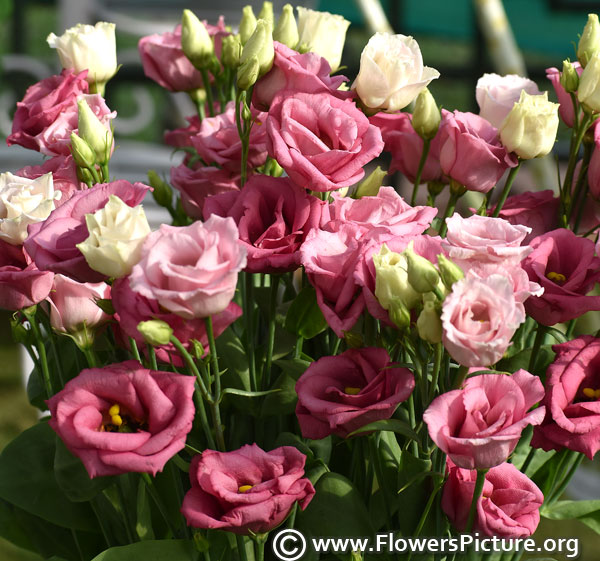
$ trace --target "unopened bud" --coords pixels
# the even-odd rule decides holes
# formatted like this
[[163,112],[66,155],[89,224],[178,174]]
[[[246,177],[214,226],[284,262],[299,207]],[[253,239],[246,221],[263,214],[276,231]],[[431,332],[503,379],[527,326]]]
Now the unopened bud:
[[212,39],[206,27],[190,9],[183,10],[181,33],[181,44],[183,52],[193,65],[198,69],[208,67],[214,55],[214,47]]
[[173,335],[173,331],[169,324],[160,320],[141,321],[137,327],[138,330],[142,335],[147,343],[153,346],[160,346],[169,344],[171,336]]
[[204,355],[206,351],[205,351],[204,347],[200,341],[196,339],[191,339],[190,341],[191,345],[191,349],[196,359],[201,360]]
[[110,316],[115,315],[115,310],[113,304],[112,299],[97,298],[94,301],[97,306],[105,313]]
[[274,57],[274,48],[272,34],[272,27],[267,21],[259,19],[257,22],[255,31],[244,46],[240,61],[242,67],[246,61],[254,57],[257,58],[259,65],[259,77],[267,73],[272,68]]
[[426,299],[424,302],[424,306],[417,320],[417,330],[420,338],[432,344],[440,343],[442,339],[442,323],[438,311],[434,302],[430,299]]
[[344,332],[344,338],[348,348],[359,348],[363,346],[363,339],[361,335],[357,333],[352,332]]
[[407,267],[408,281],[414,290],[420,293],[427,293],[436,290],[440,279],[438,271],[430,261],[414,252],[412,241],[407,249],[403,253],[407,261]]
[[563,68],[560,79],[560,83],[563,87],[567,93],[571,93],[576,92],[579,86],[579,76],[576,70],[571,62],[567,59],[568,60],[563,61]]
[[394,299],[390,304],[388,311],[389,316],[391,321],[395,324],[398,329],[402,330],[409,329],[411,320],[410,312],[403,302],[399,299]]
[[464,274],[461,268],[442,254],[437,254],[439,273],[445,287],[450,291],[454,283],[464,278]]
[[88,185],[93,185],[95,182],[91,172],[87,168],[77,167],[76,171],[78,180]]
[[238,68],[237,77],[237,87],[241,90],[247,90],[258,80],[260,68],[258,57],[254,56],[247,60]]
[[148,178],[150,186],[153,187],[152,195],[157,204],[163,207],[170,207],[172,203],[172,190],[169,184],[164,181],[154,170],[148,170]]
[[106,164],[110,157],[112,151],[113,137],[112,132],[105,127],[92,110],[85,99],[78,100],[78,134],[89,146],[95,152],[96,160],[100,165]]
[[95,164],[96,160],[94,152],[90,146],[81,138],[75,133],[71,131],[70,141],[71,139],[71,152],[73,156],[73,159],[78,166],[84,168],[92,168]]
[[235,35],[231,34],[223,38],[222,43],[222,50],[221,59],[224,66],[230,68],[237,68],[240,63],[241,54],[242,50],[242,46],[239,35]]
[[263,19],[270,23],[272,29],[274,26],[274,18],[273,3],[270,1],[264,1],[260,12],[257,19]]
[[377,166],[375,170],[368,175],[358,186],[352,198],[358,199],[365,196],[377,196],[378,193],[383,181],[387,174],[381,167]]
[[286,4],[283,9],[273,33],[273,39],[293,49],[298,44],[299,38],[299,34],[296,20],[294,14],[293,8],[291,4]]
[[434,138],[437,133],[441,119],[440,111],[433,97],[428,88],[424,88],[417,96],[413,112],[412,125],[415,131],[422,138],[426,140],[430,140]]
[[446,184],[443,182],[434,180],[427,183],[427,185],[428,193],[434,198],[438,196],[443,190]]
[[384,242],[379,252],[373,256],[373,262],[375,269],[375,296],[383,309],[388,310],[394,301],[400,299],[409,310],[417,305],[421,297],[408,282],[407,265],[406,257],[402,254],[397,253],[389,250]]
[[577,53],[577,57],[582,67],[585,67],[595,54],[600,51],[600,24],[597,14],[589,14],[588,19],[578,44]]
[[257,20],[252,9],[252,6],[248,5],[243,8],[243,13],[239,28],[239,32],[242,45],[245,45],[255,31]]

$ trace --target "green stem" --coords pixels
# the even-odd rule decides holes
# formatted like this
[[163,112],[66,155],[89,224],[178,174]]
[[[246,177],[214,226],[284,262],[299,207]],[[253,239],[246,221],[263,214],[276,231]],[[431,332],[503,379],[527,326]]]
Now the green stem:
[[134,359],[141,363],[141,358],[137,345],[136,340],[131,337],[129,337],[130,346],[132,355],[133,355]]
[[485,480],[485,476],[488,470],[486,469],[477,469],[477,478],[475,484],[472,500],[466,527],[465,529],[465,533],[471,533],[474,523],[477,510],[477,504],[482,493]]
[[212,117],[214,116],[214,107],[212,90],[208,72],[205,68],[201,68],[200,71],[202,77],[205,93],[206,91],[206,101],[208,106],[209,116]]
[[94,184],[98,184],[101,183],[101,180],[99,175],[95,167],[95,165],[92,166],[87,168],[90,172],[94,181]]
[[101,165],[101,169],[102,177],[104,183],[109,183],[110,181],[110,176],[108,163],[106,163]]
[[270,388],[272,362],[275,338],[277,298],[278,292],[278,288],[280,279],[279,275],[271,275],[270,302],[268,324],[267,354],[264,366],[262,381],[262,385],[265,390]]
[[434,363],[432,375],[432,380],[429,393],[429,402],[432,401],[438,388],[438,384],[439,376],[444,349],[442,343],[436,343],[434,353]]
[[460,195],[454,194],[456,193],[451,192],[449,198],[442,221],[439,232],[439,237],[444,237],[446,233],[447,229],[446,219],[453,213]]
[[256,539],[258,540],[254,540],[255,544],[255,561],[264,561],[264,555],[265,543],[264,539]]
[[191,372],[195,376],[202,393],[203,398],[210,402],[211,400],[207,387],[193,359],[180,341],[172,334],[170,341],[173,344]]
[[521,472],[525,474],[528,468],[535,456],[536,452],[537,449],[533,448],[531,448],[523,464],[520,469]]
[[217,353],[213,327],[212,319],[210,316],[205,319],[206,330],[209,343],[210,353],[210,359],[212,374],[214,381],[214,390],[210,406],[213,419],[217,445],[220,451],[225,451],[226,449],[220,412],[220,408],[219,404],[221,399],[221,384]]
[[43,339],[35,316],[35,312],[32,313],[28,312],[23,312],[28,320],[34,335],[35,340],[42,372],[43,381],[48,399],[54,395],[48,364],[46,351]]
[[552,493],[548,500],[544,502],[546,506],[552,504],[562,496],[576,471],[581,464],[584,458],[583,454],[572,451],[569,459],[572,463],[561,483],[558,486]]
[[148,344],[147,347],[151,369],[154,370],[158,370],[158,368],[155,349],[152,345]]
[[96,368],[97,366],[97,360],[94,352],[92,348],[90,347],[81,347],[80,349],[83,353],[86,358],[88,364],[90,368]]
[[236,534],[236,538],[238,553],[240,561],[248,561],[248,559],[245,545],[246,545],[245,537],[240,535]]
[[578,204],[582,191],[586,192],[588,187],[587,180],[587,174],[590,160],[595,147],[595,143],[584,142],[584,153],[580,170],[575,187],[571,203],[571,207],[569,210],[569,221],[572,221],[578,208],[580,209],[578,215],[582,214],[585,207],[585,203],[586,197],[584,196],[580,206]]
[[537,356],[539,354],[539,350],[543,343],[547,330],[547,326],[540,324],[538,324],[534,345],[532,349],[530,358],[528,366],[528,370],[531,374],[535,367]]
[[411,198],[411,206],[415,206],[418,191],[421,181],[421,177],[429,151],[431,143],[431,139],[426,139],[423,144],[423,148],[417,171],[417,172]]
[[246,324],[246,353],[248,362],[250,383],[251,391],[257,391],[258,387],[256,376],[256,368],[254,350],[254,278],[252,273],[244,273],[245,278],[243,287],[244,307],[244,317]]
[[304,339],[302,336],[298,336],[296,342],[296,344],[294,350],[294,358],[300,358],[302,351]]
[[378,487],[381,491],[383,499],[385,511],[387,516],[385,525],[385,529],[389,529],[389,525],[392,520],[392,510],[389,501],[388,491],[386,487],[378,449],[378,434],[372,434],[367,436],[371,460],[374,466],[374,472]]
[[573,333],[577,322],[577,318],[574,319],[569,321],[565,336],[569,341],[573,335]]
[[469,369],[469,367],[461,365],[458,370],[458,374],[456,379],[453,385],[453,389],[459,389],[462,385],[468,373]]
[[509,174],[507,178],[502,192],[494,210],[491,217],[498,217],[509,194],[513,183],[516,176],[520,168],[521,164],[521,160],[519,159],[518,165],[510,170]]
[[[422,530],[426,521],[432,506],[436,498],[437,494],[441,488],[443,483],[443,479],[441,483],[437,483],[433,491],[429,496],[426,504],[418,524],[415,530],[411,535],[413,537],[419,537]],[[408,553],[407,561],[411,560],[413,551],[412,550]]]

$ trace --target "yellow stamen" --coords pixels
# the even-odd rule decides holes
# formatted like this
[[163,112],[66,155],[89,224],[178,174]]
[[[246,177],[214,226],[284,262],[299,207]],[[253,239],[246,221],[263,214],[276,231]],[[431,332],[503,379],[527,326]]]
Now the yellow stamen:
[[560,283],[561,284],[566,282],[566,276],[560,273],[550,271],[547,275],[546,275],[548,279],[556,283]]
[[600,399],[600,389],[586,388],[584,388],[582,392],[583,393],[585,397],[592,399]]
[[118,415],[112,415],[111,417],[111,421],[113,425],[117,426],[121,426],[123,423],[123,421],[120,415],[116,414]]
[[115,404],[111,406],[108,412],[108,414],[112,417],[120,414],[120,406],[117,404]]
[[243,485],[239,487],[238,492],[240,493],[244,493],[248,491],[253,488],[253,485]]
[[344,392],[349,395],[356,395],[360,393],[361,389],[362,388],[354,387],[345,387]]

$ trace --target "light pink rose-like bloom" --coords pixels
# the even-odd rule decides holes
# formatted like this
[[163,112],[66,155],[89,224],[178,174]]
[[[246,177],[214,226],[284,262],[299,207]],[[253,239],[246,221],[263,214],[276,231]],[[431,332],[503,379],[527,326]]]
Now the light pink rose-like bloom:
[[493,365],[501,359],[507,349],[516,330],[525,319],[524,305],[516,300],[512,281],[504,275],[494,274],[482,279],[477,277],[474,273],[468,273],[466,277],[453,285],[452,291],[444,300],[441,317],[443,330],[442,340],[445,347],[453,358],[461,365],[468,366]]
[[[564,89],[560,83],[560,79],[562,72],[554,67],[546,69],[546,77],[551,81],[557,96],[559,104],[559,114],[564,123],[569,127],[572,128],[574,124],[574,110],[572,100],[569,94]],[[578,61],[572,63],[578,74],[580,77],[583,69]]]
[[52,288],[54,273],[39,270],[21,245],[15,246],[0,239],[0,309],[15,311],[34,305],[46,299]]
[[544,397],[544,388],[539,378],[521,369],[511,375],[497,374],[483,374],[468,378],[461,389],[449,391],[435,398],[423,415],[430,436],[435,443],[457,466],[467,469],[488,469],[505,462],[516,446],[523,430],[528,425],[539,425],[544,418],[545,410],[544,406],[528,411]]
[[54,202],[56,208],[63,204],[77,191],[82,190],[82,184],[77,177],[77,167],[71,155],[67,156],[59,155],[46,160],[42,165],[25,167],[15,172],[15,175],[31,179],[35,179],[50,172],[52,173],[54,190],[62,193],[61,197]]
[[[162,470],[167,461],[184,447],[187,434],[191,430],[195,412],[193,403],[194,377],[167,372],[148,370],[136,361],[131,360],[101,368],[86,369],[66,384],[65,388],[47,401],[51,414],[49,424],[60,437],[71,452],[81,459],[91,478],[131,472],[146,472],[154,475]],[[118,405],[122,423],[130,432],[119,432],[109,411],[114,405]]]
[[[422,138],[417,134],[412,125],[412,115],[408,113],[395,113],[391,114],[380,112],[368,118],[370,122],[380,129],[385,146],[384,151],[389,152],[392,158],[389,173],[400,171],[413,183],[415,182],[419,163],[423,150],[424,143]],[[442,181],[443,175],[439,160],[440,152],[440,135],[436,134],[431,142],[430,147],[421,176],[421,182]]]
[[326,192],[353,185],[365,176],[363,166],[378,156],[383,149],[384,145],[379,129],[369,123],[368,119],[352,100],[342,100],[328,93],[306,93],[286,90],[278,93],[273,100],[267,117],[267,148],[270,156],[274,157],[294,182],[314,191]]
[[110,286],[105,283],[79,283],[63,275],[55,275],[52,290],[48,298],[50,309],[50,323],[55,330],[68,333],[74,333],[85,327],[93,329],[109,321],[110,317],[99,308],[94,300],[101,299],[109,299],[111,292]]
[[[233,173],[240,173],[242,145],[237,128],[235,117],[235,104],[232,100],[227,105],[225,112],[213,117],[208,117],[203,120],[198,133],[191,137],[191,143],[205,162],[210,164],[215,163]],[[263,165],[267,158],[267,136],[265,123],[266,113],[254,111],[253,116],[254,122],[250,133],[248,159],[248,167],[252,168]]]
[[201,121],[197,115],[193,115],[185,118],[188,123],[187,127],[182,127],[172,130],[166,131],[164,135],[164,140],[165,144],[178,148],[189,146],[189,148],[193,146],[191,139],[200,131]]
[[226,170],[211,166],[200,166],[193,169],[184,164],[175,167],[171,167],[171,185],[180,192],[183,209],[189,217],[199,219],[203,218],[203,210],[205,202],[210,196],[233,192],[238,192],[240,188],[240,177],[233,174]]
[[337,223],[337,231],[312,230],[300,248],[301,262],[305,269],[309,281],[315,289],[318,304],[328,324],[339,337],[344,337],[344,331],[350,330],[363,311],[365,304],[361,287],[355,282],[354,273],[362,258],[363,246],[361,242],[364,231],[354,223]]
[[[539,510],[543,503],[544,497],[541,491],[529,478],[510,463],[504,463],[490,469],[486,474],[482,495],[478,502],[473,531],[486,536],[496,536],[507,539],[523,538],[533,535],[540,521]],[[448,477],[444,485],[441,506],[451,522],[459,532],[463,532],[466,528],[477,476],[477,471],[462,469],[448,460]]]
[[300,265],[300,248],[310,231],[320,226],[326,204],[287,178],[257,175],[250,177],[241,191],[226,193],[211,197],[205,202],[204,211],[205,218],[215,215],[232,217],[237,225],[240,236],[240,241],[247,251],[247,263],[245,271],[255,273],[280,273],[296,270]]
[[296,502],[303,511],[313,498],[315,491],[309,479],[304,476],[305,456],[294,447],[284,446],[265,453],[257,444],[251,444],[229,452],[206,450],[193,458],[190,468],[191,489],[185,496],[181,511],[191,527],[223,530],[243,535],[266,533],[281,524]]
[[451,112],[442,109],[442,119],[438,133],[440,145],[440,165],[444,174],[458,182],[468,190],[486,193],[491,190],[509,167],[515,167],[518,163],[517,156],[508,153],[500,141],[497,129],[486,120],[477,115],[457,111]]
[[239,271],[246,267],[246,251],[239,241],[238,230],[233,219],[211,216],[205,223],[197,222],[187,227],[175,227],[162,224],[159,230],[151,233],[143,244],[141,261],[135,265],[129,278],[131,289],[149,299],[156,300],[161,307],[186,319],[201,318],[211,316],[225,310],[234,296]]
[[447,252],[450,259],[458,263],[476,260],[486,262],[505,262],[509,260],[518,263],[532,251],[530,247],[521,245],[531,229],[522,225],[513,225],[504,219],[474,215],[464,218],[457,213],[446,219],[447,228],[447,237],[441,244]]
[[79,96],[89,93],[89,86],[86,80],[87,71],[76,74],[69,70],[63,70],[60,75],[51,76],[29,87],[22,101],[18,102],[12,125],[12,132],[7,139],[7,145],[17,144],[26,148],[47,153],[50,148],[45,146],[43,139],[43,133],[65,112],[72,112],[73,108],[77,111],[77,100]]
[[282,90],[289,90],[297,92],[315,93],[325,91],[342,99],[352,97],[352,92],[338,90],[339,86],[348,79],[342,75],[330,76],[331,70],[330,66],[326,59],[313,52],[301,54],[281,43],[274,41],[274,57],[272,69],[256,83],[253,92],[252,102],[254,106],[262,110],[268,111],[270,104],[277,93]]
[[[138,44],[138,48],[145,75],[170,91],[189,91],[204,87],[201,74],[192,64],[184,54],[181,44],[181,25],[177,25],[173,31],[142,37]],[[222,16],[216,26],[204,23],[210,35],[214,40],[216,55],[220,57],[222,38],[230,33],[226,30]]]
[[332,434],[345,438],[352,432],[372,422],[390,418],[398,405],[409,397],[413,390],[415,382],[413,374],[406,368],[394,367],[386,350],[381,348],[350,349],[336,356],[326,356],[312,363],[295,384],[298,397],[296,412],[303,438],[320,439]]
[[519,101],[521,91],[523,90],[532,95],[541,95],[536,83],[529,79],[515,74],[510,74],[503,76],[493,73],[487,73],[478,79],[476,87],[476,99],[480,109],[480,116],[490,122],[494,127],[499,128],[505,118],[511,110],[515,102]]

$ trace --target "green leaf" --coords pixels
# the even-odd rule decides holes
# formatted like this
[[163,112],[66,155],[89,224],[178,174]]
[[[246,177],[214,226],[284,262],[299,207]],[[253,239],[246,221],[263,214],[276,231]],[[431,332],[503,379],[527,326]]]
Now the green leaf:
[[26,511],[58,525],[79,530],[97,531],[97,522],[89,505],[85,503],[76,503],[69,500],[58,484],[54,474],[55,444],[55,433],[46,422],[41,422],[24,432],[6,446],[0,457],[0,497]]
[[280,359],[273,362],[281,368],[283,372],[287,374],[293,378],[297,381],[300,377],[306,370],[310,366],[311,362],[298,358],[292,359]]
[[270,390],[260,391],[250,391],[242,390],[234,388],[226,388],[220,393],[223,395],[229,394],[244,397],[255,397],[266,396],[270,394],[277,393],[281,391],[280,389],[276,388]]
[[[500,360],[496,365],[496,370],[513,373],[520,369],[528,370],[532,349],[528,348],[508,358]],[[531,373],[538,375],[543,379],[547,368],[554,359],[555,354],[550,345],[544,345],[539,348],[535,371]]]
[[416,512],[421,512],[431,491],[431,483],[428,478],[420,479],[418,485],[415,477],[431,471],[431,461],[417,458],[407,451],[402,451],[398,472],[398,489],[405,489],[397,496],[402,506],[398,512],[399,528],[404,536],[409,536],[413,534],[418,522],[418,516],[413,515]]
[[149,497],[147,491],[146,483],[140,478],[138,485],[136,511],[137,515],[136,526],[136,532],[139,538],[143,541],[156,539],[154,533],[152,526],[152,514]]
[[286,316],[285,324],[285,328],[293,333],[306,339],[310,339],[322,332],[327,328],[327,323],[319,307],[317,302],[315,289],[308,283],[302,289],[291,305]]
[[296,380],[287,374],[283,372],[276,380],[274,386],[275,393],[267,396],[263,402],[262,406],[261,415],[264,417],[276,415],[287,415],[292,414],[295,410],[297,399],[297,395],[295,389]]
[[566,500],[558,501],[547,507],[542,508],[541,513],[544,517],[557,520],[563,520],[579,518],[590,514],[600,510],[600,500],[584,500],[580,501]]
[[374,431],[390,431],[403,436],[409,439],[419,442],[418,434],[410,427],[410,425],[398,419],[392,419],[386,419],[373,422],[366,425],[352,432],[349,436],[354,436]]
[[278,435],[275,443],[275,447],[286,446],[292,446],[296,448],[310,459],[314,459],[314,454],[309,445],[304,442],[298,435],[288,432],[283,432]]
[[196,558],[196,554],[194,543],[189,540],[148,540],[124,546],[111,548],[94,557],[92,561],[184,561],[191,560]]

